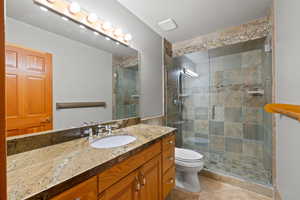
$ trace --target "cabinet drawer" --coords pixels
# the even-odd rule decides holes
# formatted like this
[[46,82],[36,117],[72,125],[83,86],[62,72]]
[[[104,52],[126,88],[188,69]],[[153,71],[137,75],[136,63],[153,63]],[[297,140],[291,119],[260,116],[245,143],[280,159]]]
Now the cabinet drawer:
[[163,176],[163,198],[164,200],[175,186],[175,166],[171,167]]
[[163,151],[167,150],[171,148],[175,148],[175,133],[174,133],[170,135],[164,138],[163,137],[162,144],[162,149]]
[[97,177],[94,177],[90,179],[68,190],[64,192],[53,198],[51,199],[54,200],[67,200],[65,199],[72,200],[97,200]]
[[175,148],[170,148],[168,149],[164,151],[163,150],[162,157],[163,161],[162,162],[162,166],[163,172],[164,174],[167,170],[175,165]]

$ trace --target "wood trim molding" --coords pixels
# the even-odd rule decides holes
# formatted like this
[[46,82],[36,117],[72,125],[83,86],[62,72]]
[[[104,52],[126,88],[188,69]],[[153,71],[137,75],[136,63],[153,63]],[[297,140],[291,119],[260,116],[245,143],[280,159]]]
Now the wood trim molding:
[[5,89],[5,31],[4,18],[5,20],[4,11],[4,1],[1,1],[0,4],[0,102],[2,102],[0,105],[0,200],[7,200],[7,196],[6,171],[6,143],[5,124],[5,102]]

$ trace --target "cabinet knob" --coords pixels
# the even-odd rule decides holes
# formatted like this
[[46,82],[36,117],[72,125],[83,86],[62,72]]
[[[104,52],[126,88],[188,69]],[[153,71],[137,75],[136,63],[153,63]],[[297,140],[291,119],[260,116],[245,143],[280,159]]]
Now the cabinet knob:
[[82,198],[78,197],[73,200],[82,200],[80,199]]
[[168,158],[170,159],[168,160],[173,161],[174,159],[174,157],[172,156]]
[[169,144],[173,144],[173,140],[171,140],[170,139]]
[[174,179],[172,177],[170,180],[171,185],[172,184],[174,183]]

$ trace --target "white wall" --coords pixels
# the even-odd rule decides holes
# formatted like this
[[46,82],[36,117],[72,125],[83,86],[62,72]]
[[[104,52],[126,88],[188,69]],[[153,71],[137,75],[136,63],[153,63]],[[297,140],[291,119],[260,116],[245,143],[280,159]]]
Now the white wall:
[[[299,24],[300,14],[299,10],[300,6],[300,0],[275,0],[276,32],[276,49],[277,97],[277,102],[280,103],[295,104],[300,105],[300,28]],[[281,193],[283,200],[295,200],[300,199],[300,173],[299,169],[300,163],[300,122],[286,117],[282,117],[277,119],[277,183],[280,194]]]
[[[6,18],[6,41],[15,44],[53,54],[53,104],[54,128],[67,128],[80,125],[85,121],[112,120],[112,54],[100,50],[66,38],[40,29],[10,18]],[[65,102],[67,101],[104,101],[108,104],[106,108],[84,108],[61,110],[56,110],[55,105],[56,102]]]

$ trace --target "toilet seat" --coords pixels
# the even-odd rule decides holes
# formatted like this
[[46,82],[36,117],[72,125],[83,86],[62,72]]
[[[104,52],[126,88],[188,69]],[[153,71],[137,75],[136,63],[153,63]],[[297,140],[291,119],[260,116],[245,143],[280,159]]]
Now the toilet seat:
[[175,148],[175,163],[178,165],[188,167],[202,167],[203,165],[203,161],[202,159],[203,157],[204,156],[199,153],[188,149],[179,148]]

